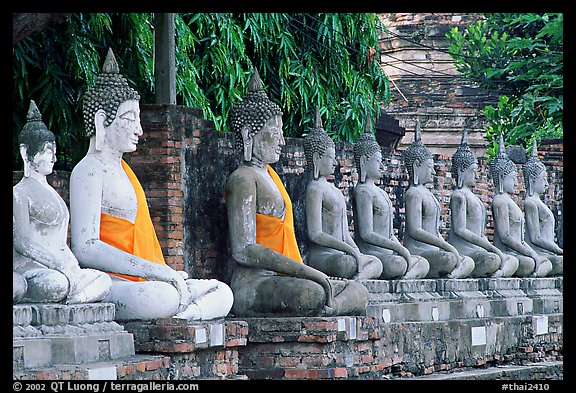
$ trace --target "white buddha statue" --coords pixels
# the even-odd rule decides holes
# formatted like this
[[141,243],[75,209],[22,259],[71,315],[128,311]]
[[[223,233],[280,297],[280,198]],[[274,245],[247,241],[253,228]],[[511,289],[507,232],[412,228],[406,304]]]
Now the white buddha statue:
[[226,316],[232,307],[233,295],[228,285],[215,279],[189,279],[185,271],[177,271],[166,264],[150,215],[144,191],[135,174],[123,159],[123,154],[135,151],[142,132],[140,121],[139,94],[129,86],[126,80],[120,73],[113,54],[110,49],[101,72],[94,87],[86,93],[83,106],[85,124],[90,141],[88,152],[72,171],[70,183],[70,199],[72,223],[71,242],[73,250],[82,266],[108,272],[112,278],[112,288],[106,300],[116,305],[116,320],[143,320],[172,317],[194,320],[207,320]]
[[82,269],[67,243],[69,217],[69,211],[63,199],[47,181],[46,176],[52,173],[56,157],[55,135],[42,122],[40,113],[35,103],[31,101],[27,122],[19,135],[20,152],[24,163],[24,175],[21,181],[13,187],[13,259],[14,281],[14,301],[34,303],[84,303],[101,301],[111,290],[111,278],[106,274],[94,269]]

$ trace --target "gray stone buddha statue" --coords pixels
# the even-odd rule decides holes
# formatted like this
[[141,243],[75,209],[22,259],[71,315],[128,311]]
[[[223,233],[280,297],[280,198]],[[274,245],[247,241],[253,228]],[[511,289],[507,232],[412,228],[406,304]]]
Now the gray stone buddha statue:
[[524,216],[521,209],[511,197],[516,192],[517,172],[516,165],[507,157],[503,139],[501,134],[499,145],[499,154],[490,161],[490,171],[495,187],[495,193],[492,203],[492,208],[494,224],[494,245],[500,249],[503,253],[512,255],[518,259],[519,265],[513,276],[517,277],[543,277],[549,274],[553,268],[549,259],[538,254],[524,239]]
[[298,316],[363,315],[368,302],[368,290],[358,282],[343,279],[337,280],[331,278],[321,271],[303,263],[295,236],[291,201],[281,180],[270,164],[278,162],[284,144],[282,114],[280,107],[269,99],[264,91],[256,69],[249,84],[249,91],[243,99],[232,108],[230,119],[237,146],[242,153],[243,161],[229,176],[226,186],[226,203],[228,215],[231,278],[230,285],[234,293],[233,313],[237,316]]
[[464,128],[461,144],[453,155],[451,168],[452,176],[456,183],[450,199],[450,213],[451,223],[447,241],[456,248],[461,255],[466,255],[472,258],[475,264],[474,270],[470,273],[470,277],[511,277],[517,269],[519,263],[516,257],[509,254],[503,254],[501,250],[490,243],[485,234],[485,227],[486,209],[479,197],[473,193],[472,188],[476,182],[476,175],[478,167],[476,155],[470,149],[467,142],[467,130]]
[[14,271],[13,272],[13,304],[19,303],[22,299],[27,290],[27,282],[23,275]]
[[554,242],[555,226],[555,220],[554,215],[550,209],[542,200],[542,196],[545,192],[548,185],[546,167],[538,158],[536,140],[534,140],[531,156],[523,166],[523,172],[526,191],[524,202],[525,230],[525,237],[526,243],[540,255],[549,259],[553,267],[552,271],[547,275],[552,276],[558,276],[563,274],[563,249]]
[[109,276],[97,270],[87,268],[83,270],[67,243],[70,214],[64,200],[47,181],[47,176],[51,174],[56,160],[56,142],[54,134],[43,123],[40,113],[35,103],[31,100],[27,121],[19,135],[20,152],[24,165],[24,176],[13,188],[13,246],[14,300],[30,303],[81,303],[98,302],[104,299],[111,289],[111,281]]
[[382,154],[380,146],[372,135],[370,118],[368,116],[364,133],[353,145],[355,165],[359,174],[359,180],[352,193],[355,228],[354,237],[355,241],[362,253],[375,256],[381,261],[383,268],[380,279],[415,279],[424,278],[428,273],[430,267],[428,261],[421,256],[410,254],[409,250],[401,244],[394,234],[393,221],[394,212],[391,200],[387,193],[374,183],[380,181],[383,173]]
[[109,50],[101,72],[92,88],[86,93],[83,103],[83,112],[87,135],[91,139],[86,156],[73,168],[70,181],[71,241],[72,248],[81,265],[108,273],[112,279],[112,288],[105,300],[115,304],[116,320],[146,320],[172,317],[190,320],[207,320],[224,317],[229,313],[233,300],[232,291],[226,284],[215,279],[191,279],[186,272],[175,270],[166,264],[152,221],[144,191],[136,175],[124,160],[122,155],[135,151],[140,137],[143,133],[140,121],[139,94],[129,86],[127,80],[121,75],[114,54]]
[[353,279],[374,279],[379,278],[382,272],[382,262],[376,257],[362,253],[354,241],[349,230],[346,201],[341,191],[331,182],[327,181],[327,176],[333,175],[337,162],[335,158],[335,144],[322,127],[321,117],[317,107],[315,124],[303,141],[304,149],[307,165],[313,175],[306,187],[305,196],[305,209],[309,247],[309,254],[307,260],[307,264],[331,276]]
[[415,129],[414,140],[410,146],[403,153],[404,163],[409,175],[409,186],[405,195],[405,213],[406,217],[405,226],[406,231],[403,244],[411,253],[424,257],[429,263],[430,267],[427,278],[467,278],[474,268],[474,262],[470,257],[460,254],[456,248],[445,240],[439,232],[440,208],[439,201],[425,185],[432,182],[435,173],[432,154],[421,141],[421,131],[420,122],[418,121]]

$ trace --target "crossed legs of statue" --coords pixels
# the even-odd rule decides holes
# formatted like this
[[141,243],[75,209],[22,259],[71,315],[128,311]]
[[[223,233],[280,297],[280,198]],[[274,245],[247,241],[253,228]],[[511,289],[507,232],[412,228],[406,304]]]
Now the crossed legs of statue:
[[108,293],[110,278],[107,274],[91,269],[81,269],[78,274],[77,288],[74,294],[69,297],[70,286],[68,278],[62,273],[58,271],[44,267],[34,266],[39,264],[30,261],[25,267],[21,268],[18,272],[26,279],[27,285],[27,290],[21,301],[26,302],[55,303],[65,301],[70,304],[96,302],[102,301]]
[[489,277],[495,278],[502,277],[511,277],[517,270],[519,263],[517,258],[508,254],[504,254],[504,261],[502,262],[497,254],[483,250],[479,250],[468,254],[474,261],[475,265],[474,269],[470,275],[470,277],[478,278]]
[[116,277],[112,281],[112,290],[105,300],[114,303],[116,307],[116,320],[144,320],[175,317],[191,320],[207,320],[216,318],[227,314],[233,304],[226,299],[232,299],[231,289],[225,284],[214,279],[186,279],[192,300],[184,311],[178,312],[180,295],[175,287],[168,283],[159,281],[153,281],[135,282]]
[[445,251],[430,250],[419,254],[429,262],[430,267],[427,278],[467,278],[474,268],[474,261],[469,256],[459,255],[463,260],[459,262],[455,254]]
[[[338,277],[358,280],[367,279],[371,279],[375,277],[379,277],[382,271],[382,263],[377,257],[370,255],[364,255],[362,260],[358,262],[355,257],[336,250],[327,251],[324,249],[319,249],[311,247],[307,261],[308,265],[315,268],[332,277]],[[358,263],[362,264],[359,270]]]

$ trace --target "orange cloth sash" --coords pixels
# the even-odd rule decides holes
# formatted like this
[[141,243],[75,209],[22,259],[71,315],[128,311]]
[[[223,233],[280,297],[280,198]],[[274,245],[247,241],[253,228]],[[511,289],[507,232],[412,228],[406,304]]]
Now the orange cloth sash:
[[286,208],[284,220],[277,217],[256,213],[256,243],[273,250],[301,263],[303,262],[298,246],[295,235],[291,200],[281,180],[272,167],[268,165],[267,170],[282,195]]
[[[100,235],[100,240],[115,247],[131,254],[152,262],[160,264],[166,264],[162,252],[150,215],[144,191],[138,179],[126,162],[122,159],[122,166],[129,178],[136,193],[138,209],[134,224],[126,220],[106,214],[101,214]],[[145,278],[112,273],[109,273],[117,276],[125,278],[132,281],[146,281]]]

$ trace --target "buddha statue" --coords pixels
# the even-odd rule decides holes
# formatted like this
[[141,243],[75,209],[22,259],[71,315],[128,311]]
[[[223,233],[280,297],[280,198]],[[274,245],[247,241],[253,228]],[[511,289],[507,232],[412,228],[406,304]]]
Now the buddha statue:
[[517,173],[516,164],[507,157],[502,134],[500,135],[499,152],[490,162],[490,171],[495,187],[495,193],[492,203],[492,208],[494,224],[494,245],[500,249],[503,253],[515,256],[519,260],[519,265],[513,276],[517,277],[543,277],[552,271],[552,265],[549,259],[538,254],[524,239],[524,217],[521,209],[511,197],[516,191]]
[[371,255],[363,254],[355,243],[349,230],[346,201],[341,191],[331,182],[327,181],[327,176],[333,175],[337,162],[335,158],[335,144],[323,128],[318,107],[316,110],[315,124],[303,141],[304,151],[308,168],[313,175],[312,179],[307,184],[305,194],[305,209],[309,247],[309,254],[307,260],[307,264],[331,276],[353,279],[374,279],[379,278],[382,272],[382,262],[376,257]]
[[29,303],[81,303],[98,302],[104,299],[111,289],[111,280],[109,276],[97,270],[87,268],[83,269],[68,245],[68,228],[70,215],[65,202],[53,187],[47,182],[47,176],[51,174],[56,160],[56,142],[54,134],[47,128],[35,103],[31,100],[27,121],[19,135],[20,154],[24,163],[24,176],[13,188],[13,248],[14,300]]
[[189,320],[207,320],[224,317],[229,313],[233,300],[232,291],[226,284],[215,279],[190,279],[185,271],[177,271],[166,264],[152,221],[144,191],[136,175],[124,160],[122,155],[135,151],[140,137],[143,133],[140,122],[139,94],[129,86],[127,81],[120,73],[114,54],[109,49],[102,71],[93,87],[86,93],[83,103],[83,112],[87,135],[90,139],[88,152],[72,170],[70,184],[70,206],[72,222],[71,241],[72,248],[81,265],[109,273],[112,280],[112,288],[105,300],[116,305],[116,320],[146,320],[171,317]]
[[467,278],[474,268],[474,262],[470,257],[460,254],[456,248],[445,240],[439,232],[440,208],[439,201],[425,185],[432,182],[435,173],[432,154],[422,142],[420,121],[418,119],[414,135],[414,140],[408,148],[403,153],[404,163],[409,175],[409,186],[405,195],[405,235],[403,245],[412,253],[423,257],[429,262],[430,268],[426,278]]
[[534,140],[532,150],[532,155],[523,166],[523,172],[526,191],[524,202],[524,214],[526,222],[525,231],[525,238],[528,245],[541,256],[546,257],[552,263],[553,269],[548,275],[551,276],[559,276],[563,274],[563,249],[554,242],[555,226],[555,219],[553,214],[549,207],[542,200],[542,194],[544,194],[548,185],[546,168],[542,162],[538,159],[536,140]]
[[291,200],[279,176],[270,165],[278,161],[284,144],[282,113],[280,107],[269,99],[263,88],[256,69],[249,82],[249,93],[231,109],[230,120],[237,147],[241,151],[243,160],[237,169],[232,172],[227,180],[225,191],[229,231],[231,285],[234,295],[233,313],[237,316],[249,317],[256,316],[307,316],[364,315],[369,295],[365,286],[351,280],[330,278],[325,273],[303,263],[295,235]]
[[409,250],[401,244],[394,234],[393,221],[394,212],[390,198],[386,192],[374,183],[380,181],[383,174],[382,152],[372,133],[370,118],[367,117],[365,133],[354,143],[353,147],[355,164],[359,175],[359,180],[352,193],[355,228],[355,241],[362,253],[375,256],[382,262],[383,269],[379,279],[418,279],[426,277],[430,267],[428,261],[421,256],[410,254]]
[[506,254],[489,242],[485,234],[485,227],[486,209],[479,197],[473,193],[472,188],[476,183],[476,175],[478,168],[477,157],[468,146],[467,139],[467,130],[464,128],[461,144],[452,156],[452,176],[456,183],[455,188],[450,198],[450,215],[451,223],[447,241],[456,248],[461,255],[467,255],[474,260],[474,268],[469,277],[481,278],[486,277],[511,277],[518,267],[519,262],[514,256]]

